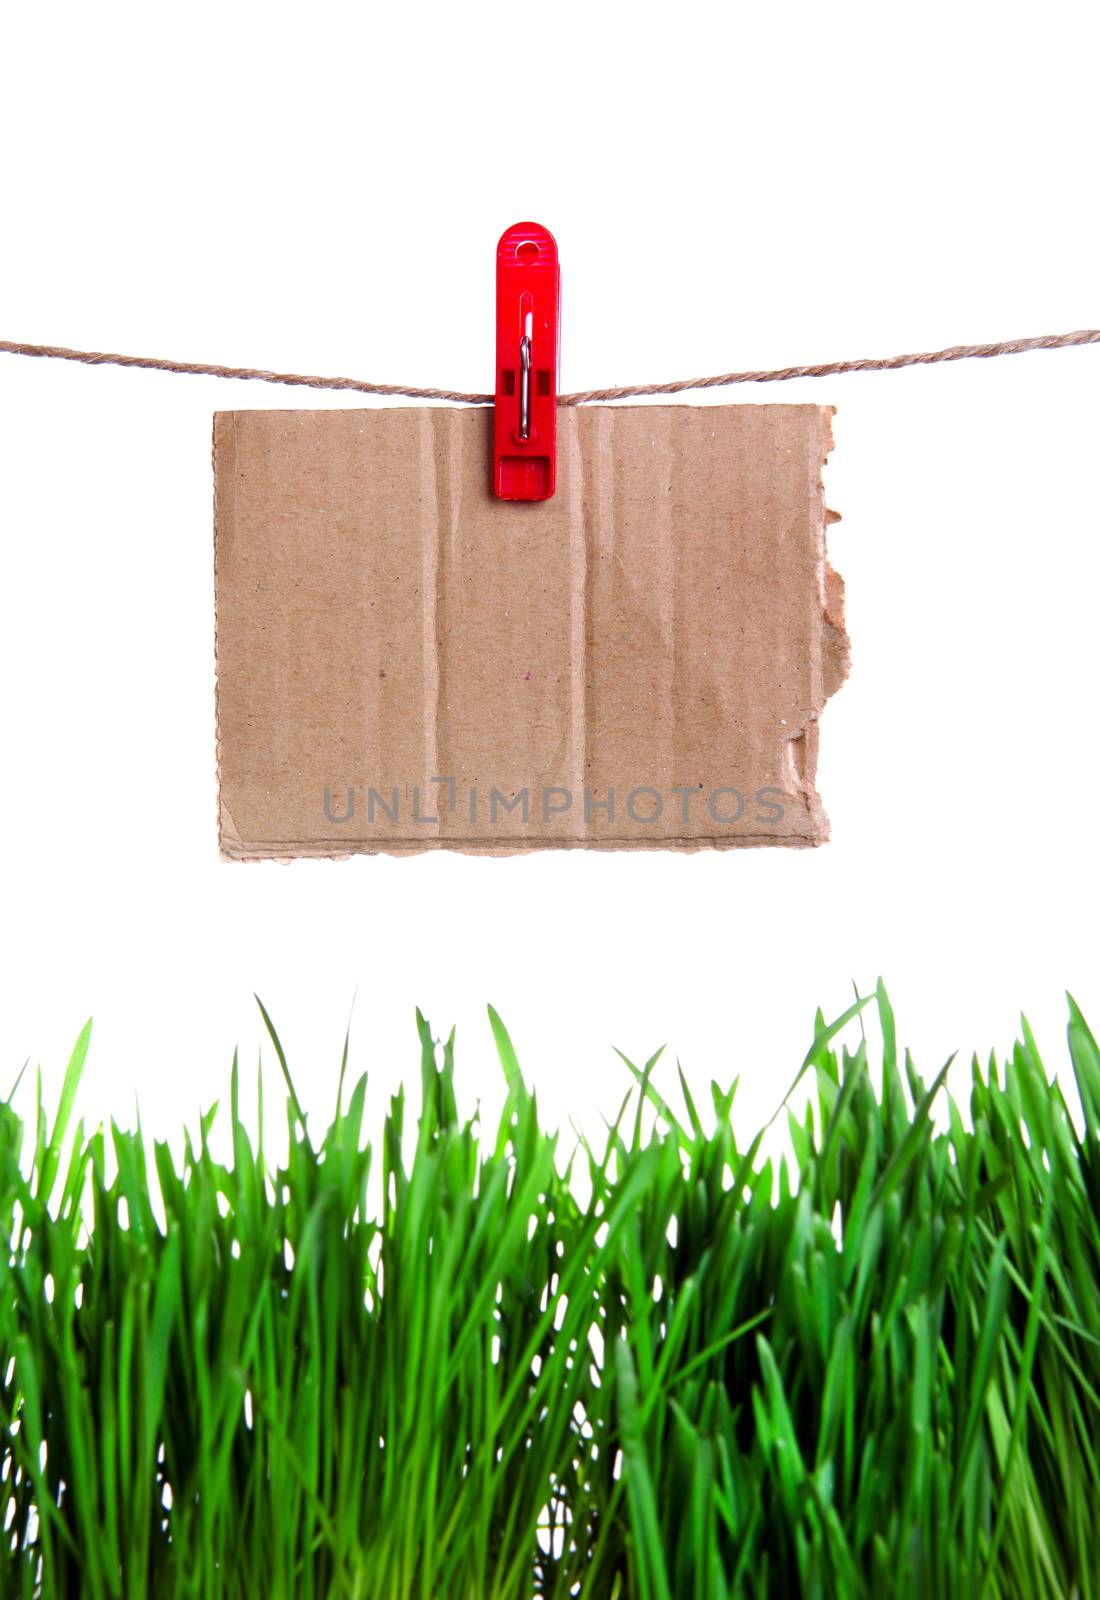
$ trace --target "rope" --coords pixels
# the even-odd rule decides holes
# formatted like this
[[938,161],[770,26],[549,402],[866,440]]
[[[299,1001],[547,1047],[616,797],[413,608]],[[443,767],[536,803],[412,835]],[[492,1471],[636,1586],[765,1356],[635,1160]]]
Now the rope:
[[[955,346],[935,351],[899,355],[883,358],[861,358],[767,370],[750,370],[682,380],[574,392],[559,396],[559,404],[570,405],[651,395],[671,395],[693,390],[831,376],[857,372],[896,370],[900,368],[1100,343],[1100,328],[1015,339],[993,343]],[[72,349],[66,347],[0,341],[0,353],[71,361],[93,366],[108,365],[180,374],[253,381],[292,386],[477,405],[493,404],[493,394],[370,382],[354,378],[282,373],[271,370]]]

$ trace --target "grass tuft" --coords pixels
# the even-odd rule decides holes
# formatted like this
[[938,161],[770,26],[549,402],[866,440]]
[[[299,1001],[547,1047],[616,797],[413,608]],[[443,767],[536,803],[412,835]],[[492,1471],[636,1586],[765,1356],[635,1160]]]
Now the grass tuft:
[[[1100,1597],[1095,1531],[1100,1516],[1100,1050],[1072,1000],[1068,1040],[1082,1108],[1076,1124],[1027,1027],[1007,1059],[974,1066],[967,1114],[899,1048],[883,988],[816,1035],[795,1080],[812,1079],[812,1106],[801,1119],[788,1110],[793,1163],[765,1156],[763,1134],[739,1143],[730,1085],[697,1104],[681,1074],[677,1114],[656,1088],[657,1057],[640,1068],[600,1151],[584,1142],[568,1164],[544,1129],[501,1018],[489,1015],[508,1095],[494,1135],[457,1113],[453,1036],[440,1044],[419,1015],[421,1116],[406,1140],[404,1092],[394,1097],[379,1140],[381,1204],[374,1206],[363,1077],[346,1093],[346,1045],[334,1119],[319,1142],[311,1139],[274,1026],[263,1012],[287,1086],[287,1159],[272,1167],[244,1128],[236,1063],[230,1081],[228,1166],[213,1158],[210,1111],[178,1160],[134,1131],[70,1128],[89,1031],[78,1040],[51,1126],[40,1096],[30,1150],[10,1098],[0,1109],[0,1591],[7,1597],[510,1600],[581,1595],[605,1600],[719,1600],[757,1596]],[[880,1059],[839,1043],[840,1031],[869,1003],[879,1012]]]

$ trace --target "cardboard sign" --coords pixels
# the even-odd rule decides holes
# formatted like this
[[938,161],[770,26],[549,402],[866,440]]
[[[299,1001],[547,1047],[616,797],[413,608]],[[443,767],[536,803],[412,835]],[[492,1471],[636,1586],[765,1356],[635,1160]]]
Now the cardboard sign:
[[823,843],[829,827],[814,787],[818,715],[848,669],[840,581],[827,565],[821,467],[831,445],[829,407],[779,405],[561,407],[557,494],[543,503],[508,505],[489,494],[491,415],[487,410],[419,408],[218,413],[215,422],[218,761],[221,853],[235,859],[454,849],[499,854],[550,848],[688,849]]

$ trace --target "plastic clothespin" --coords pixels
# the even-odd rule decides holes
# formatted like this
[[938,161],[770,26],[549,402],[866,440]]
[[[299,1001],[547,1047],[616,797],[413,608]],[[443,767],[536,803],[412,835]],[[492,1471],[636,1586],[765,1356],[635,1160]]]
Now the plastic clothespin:
[[499,498],[512,501],[538,501],[554,495],[556,470],[556,411],[559,369],[560,276],[556,242],[547,229],[535,223],[521,222],[506,229],[497,246],[496,370],[492,473],[492,492]]

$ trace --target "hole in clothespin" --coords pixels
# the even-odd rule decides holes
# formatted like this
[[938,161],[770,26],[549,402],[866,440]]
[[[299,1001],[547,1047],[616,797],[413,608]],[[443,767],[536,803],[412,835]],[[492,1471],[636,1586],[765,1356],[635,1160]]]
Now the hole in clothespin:
[[517,258],[526,261],[532,261],[538,258],[540,251],[538,244],[530,239],[517,244],[516,253]]

